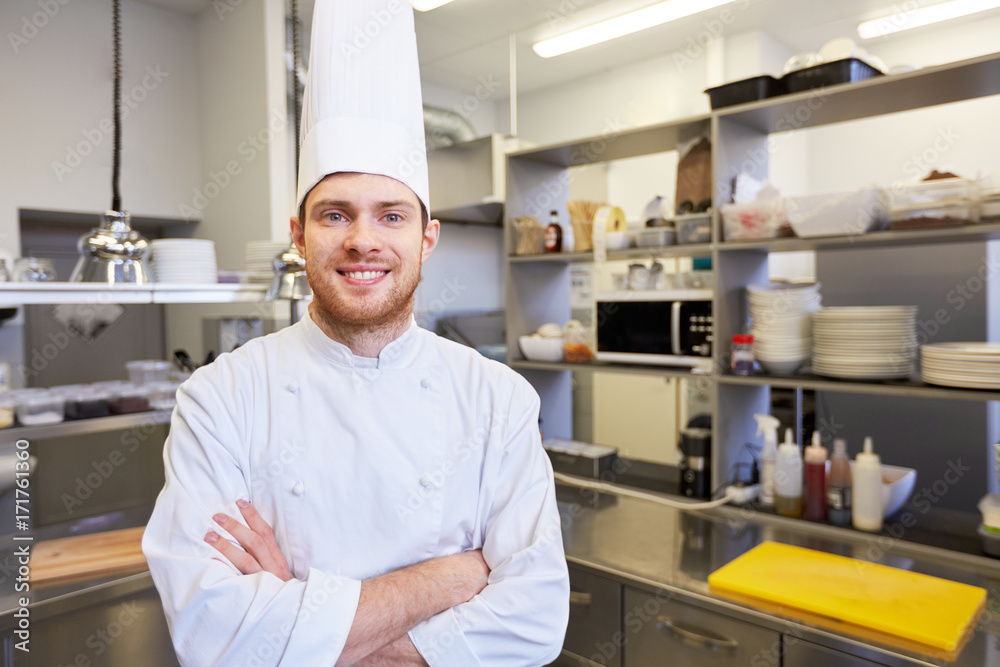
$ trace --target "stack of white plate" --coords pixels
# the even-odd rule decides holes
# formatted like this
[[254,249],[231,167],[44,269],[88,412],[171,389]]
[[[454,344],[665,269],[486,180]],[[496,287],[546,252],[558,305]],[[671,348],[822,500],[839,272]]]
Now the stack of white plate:
[[246,270],[250,274],[249,281],[256,283],[270,283],[274,276],[273,262],[276,256],[283,252],[289,245],[289,241],[254,241],[246,244]]
[[816,374],[840,378],[867,379],[905,378],[913,374],[918,346],[916,340],[917,306],[874,306],[870,307],[841,307],[820,309],[814,316],[814,346],[812,369]]
[[948,386],[984,389],[1000,389],[1000,344],[979,342],[954,342],[923,345],[921,349],[923,380],[928,383]]
[[809,358],[812,350],[812,316],[820,307],[819,283],[795,285],[776,284],[760,285],[750,285],[747,289],[750,314],[753,321],[754,349],[755,358],[769,374],[781,376],[794,374]]
[[218,282],[218,273],[214,242],[210,240],[194,239],[160,239],[151,241],[150,246],[153,268],[153,273],[158,283],[214,284]]

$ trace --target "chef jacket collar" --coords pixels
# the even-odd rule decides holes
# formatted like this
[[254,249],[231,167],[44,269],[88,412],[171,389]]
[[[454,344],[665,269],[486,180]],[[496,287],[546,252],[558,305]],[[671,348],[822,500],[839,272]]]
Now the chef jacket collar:
[[377,359],[357,356],[346,345],[331,339],[314,321],[309,311],[299,324],[305,328],[305,336],[311,348],[332,363],[352,369],[380,369],[400,367],[410,364],[417,352],[418,342],[418,328],[415,318],[411,315],[410,326],[403,334],[386,345],[381,351]]

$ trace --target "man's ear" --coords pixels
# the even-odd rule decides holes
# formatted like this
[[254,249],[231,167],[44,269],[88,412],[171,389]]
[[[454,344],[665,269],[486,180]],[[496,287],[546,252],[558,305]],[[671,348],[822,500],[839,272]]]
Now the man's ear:
[[302,256],[305,257],[305,242],[304,227],[297,216],[292,216],[290,219],[290,227],[293,241]]
[[433,219],[428,221],[427,228],[423,231],[422,248],[422,261],[426,260],[431,254],[438,242],[440,234],[440,221]]

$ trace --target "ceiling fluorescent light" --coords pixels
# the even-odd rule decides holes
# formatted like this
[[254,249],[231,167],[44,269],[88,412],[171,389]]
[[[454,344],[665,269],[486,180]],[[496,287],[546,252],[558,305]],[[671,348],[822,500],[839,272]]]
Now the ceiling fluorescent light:
[[555,37],[534,44],[533,49],[540,57],[547,58],[560,55],[597,44],[715,8],[734,0],[670,0],[622,15]]
[[894,14],[860,23],[857,28],[859,36],[863,39],[869,39],[964,16],[1000,7],[1000,0],[951,0]]
[[432,10],[449,3],[453,0],[409,0],[414,9],[423,12]]

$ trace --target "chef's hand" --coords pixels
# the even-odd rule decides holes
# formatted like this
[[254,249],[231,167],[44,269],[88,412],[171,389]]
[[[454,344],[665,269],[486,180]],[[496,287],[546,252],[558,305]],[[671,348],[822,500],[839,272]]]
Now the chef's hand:
[[214,532],[207,533],[204,539],[244,574],[252,574],[263,571],[273,574],[283,581],[288,581],[293,578],[286,559],[279,549],[270,526],[247,501],[240,499],[237,504],[246,522],[246,526],[225,514],[217,514],[212,518],[234,537],[243,549],[239,548]]

